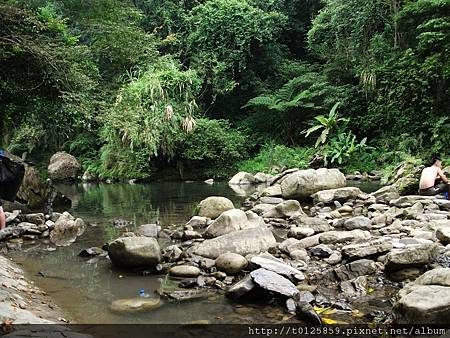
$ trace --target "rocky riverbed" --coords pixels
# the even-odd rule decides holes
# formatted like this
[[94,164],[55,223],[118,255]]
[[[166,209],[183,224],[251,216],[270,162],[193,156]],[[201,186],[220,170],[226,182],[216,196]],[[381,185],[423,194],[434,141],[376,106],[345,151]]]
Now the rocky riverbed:
[[[277,305],[286,315],[283,321],[304,321],[327,324],[372,322],[389,323],[442,323],[450,308],[449,257],[450,202],[441,198],[407,195],[402,197],[395,185],[385,187],[369,195],[354,187],[346,187],[345,177],[337,170],[300,170],[292,169],[275,176],[240,173],[229,182],[238,187],[261,184],[260,188],[245,201],[239,210],[229,199],[219,196],[212,196],[200,201],[192,218],[185,225],[166,227],[156,224],[144,224],[129,231],[129,224],[124,221],[115,222],[115,227],[124,229],[121,236],[99,248],[89,248],[81,254],[92,259],[110,259],[113,265],[143,274],[164,275],[157,296],[116,299],[110,306],[110,310],[120,313],[155,311],[167,302],[180,302],[207,299],[223,293],[236,304],[236,309],[241,309],[242,304],[266,302]],[[57,245],[69,245],[85,228],[85,223],[68,214],[23,214],[15,212],[9,214],[9,228],[13,227],[35,231],[34,235]],[[23,230],[22,237],[30,234]]]

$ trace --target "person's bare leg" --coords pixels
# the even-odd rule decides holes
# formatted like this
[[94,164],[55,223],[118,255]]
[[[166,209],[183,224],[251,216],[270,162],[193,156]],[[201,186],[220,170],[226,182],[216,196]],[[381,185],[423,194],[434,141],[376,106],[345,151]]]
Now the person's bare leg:
[[0,205],[0,230],[4,229],[6,225],[5,216],[5,214],[2,207]]

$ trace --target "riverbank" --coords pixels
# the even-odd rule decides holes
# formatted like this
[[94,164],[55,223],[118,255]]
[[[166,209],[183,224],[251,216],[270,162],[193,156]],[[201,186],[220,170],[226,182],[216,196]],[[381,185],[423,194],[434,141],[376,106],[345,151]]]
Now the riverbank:
[[16,264],[4,256],[0,255],[0,318],[3,323],[18,324],[45,324],[66,323],[67,321],[64,317],[63,311],[56,305],[46,293],[34,285],[34,283],[26,278],[23,270]]

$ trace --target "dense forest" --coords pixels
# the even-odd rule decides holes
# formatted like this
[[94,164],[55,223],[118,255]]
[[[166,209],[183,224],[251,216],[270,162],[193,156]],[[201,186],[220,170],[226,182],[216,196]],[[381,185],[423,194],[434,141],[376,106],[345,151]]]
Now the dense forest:
[[0,0],[0,146],[44,166],[55,151],[64,150],[76,156],[89,173],[103,179],[170,177],[223,178],[237,170],[274,172],[290,167],[324,166],[341,168],[347,172],[391,169],[403,161],[422,161],[437,153],[448,159],[450,148],[450,0],[137,0]]

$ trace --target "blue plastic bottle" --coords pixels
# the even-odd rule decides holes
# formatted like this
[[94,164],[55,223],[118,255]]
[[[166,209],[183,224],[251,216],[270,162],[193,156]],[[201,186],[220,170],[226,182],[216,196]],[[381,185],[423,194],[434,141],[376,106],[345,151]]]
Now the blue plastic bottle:
[[140,289],[139,292],[139,297],[145,298],[149,298],[150,296],[150,295],[146,293],[144,289]]
[[447,200],[449,200],[449,193],[448,192],[444,192],[444,195]]

